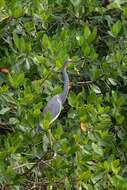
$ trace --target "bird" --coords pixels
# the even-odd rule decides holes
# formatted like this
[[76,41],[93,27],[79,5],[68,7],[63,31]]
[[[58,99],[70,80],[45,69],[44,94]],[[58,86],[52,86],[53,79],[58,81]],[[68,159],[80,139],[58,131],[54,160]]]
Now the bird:
[[[49,125],[50,125],[57,119],[61,112],[63,104],[65,103],[69,90],[69,78],[66,70],[68,65],[69,64],[73,62],[70,60],[66,60],[63,65],[61,71],[63,76],[64,84],[63,88],[63,92],[52,97],[44,108],[42,114],[43,118],[49,113],[51,117],[50,118]],[[42,130],[42,127],[37,128],[39,129],[38,131]]]

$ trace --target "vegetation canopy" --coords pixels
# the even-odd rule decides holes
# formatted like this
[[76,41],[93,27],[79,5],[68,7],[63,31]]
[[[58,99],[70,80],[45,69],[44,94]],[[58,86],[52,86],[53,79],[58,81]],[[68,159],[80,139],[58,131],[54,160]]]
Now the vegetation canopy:
[[[53,190],[127,190],[127,90],[127,0],[113,0],[109,1],[95,0],[6,0],[0,0],[0,68],[3,68],[6,73],[0,72],[0,190],[28,190],[32,189]],[[61,71],[64,61],[70,59],[75,63],[68,66],[68,73],[70,81],[70,90],[62,111],[59,117],[50,126],[48,116],[42,120],[41,113],[48,100],[53,96],[62,92],[63,88],[63,80],[61,76]],[[37,133],[37,127],[43,123],[43,127],[41,132]]]

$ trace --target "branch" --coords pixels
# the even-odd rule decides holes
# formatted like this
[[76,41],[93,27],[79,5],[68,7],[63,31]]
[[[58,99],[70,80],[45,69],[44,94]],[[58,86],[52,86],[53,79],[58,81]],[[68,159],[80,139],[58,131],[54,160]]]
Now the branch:
[[23,167],[28,165],[32,165],[36,163],[34,162],[30,163],[26,163],[21,165],[19,165],[15,167],[12,168],[14,169],[19,169]]
[[52,74],[53,70],[54,67],[52,67],[50,71],[49,71],[47,75],[41,82],[41,88],[43,84],[47,79],[48,79],[51,74]]
[[[47,162],[52,161],[55,157],[55,156],[50,159],[44,160],[47,155],[49,152],[47,152],[43,155],[41,155],[43,156],[34,163],[33,162],[33,166],[25,172],[22,174],[21,173],[22,176],[30,174],[33,169],[37,166],[42,163],[46,165],[54,170],[56,170],[54,168],[50,166]],[[51,153],[51,152],[50,151],[50,153]]]
[[[72,85],[73,86],[80,86],[83,84],[84,85],[88,85],[96,82],[101,79],[104,75],[104,74],[100,76],[97,78],[98,79],[91,81],[93,80],[86,81],[82,81],[76,82],[76,83],[75,85],[73,81],[72,83],[71,81],[70,86]],[[77,84],[78,85],[76,85],[76,84]]]
[[0,130],[7,130],[11,132],[13,131],[13,129],[9,127],[10,126],[6,123],[4,123],[0,121]]
[[90,84],[96,82],[94,81],[79,81],[81,82],[77,82],[77,84],[87,84],[85,85]]

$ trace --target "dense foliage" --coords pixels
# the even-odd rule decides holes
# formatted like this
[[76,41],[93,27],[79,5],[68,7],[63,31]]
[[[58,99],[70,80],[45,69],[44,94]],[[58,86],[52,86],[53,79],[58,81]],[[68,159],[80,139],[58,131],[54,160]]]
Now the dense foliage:
[[[126,97],[127,81],[127,0],[112,0],[108,5],[108,1],[94,0],[4,0],[0,0],[0,67],[5,67],[9,68],[10,74],[0,73],[0,181],[1,189],[14,190],[34,189],[73,190],[127,190],[127,95]],[[68,72],[70,80],[70,91],[62,112],[59,118],[49,127],[46,119],[42,133],[36,133],[36,128],[42,121],[41,116],[41,112],[45,104],[50,97],[62,91],[63,82],[60,71],[63,61],[71,58],[74,63],[68,67]]]

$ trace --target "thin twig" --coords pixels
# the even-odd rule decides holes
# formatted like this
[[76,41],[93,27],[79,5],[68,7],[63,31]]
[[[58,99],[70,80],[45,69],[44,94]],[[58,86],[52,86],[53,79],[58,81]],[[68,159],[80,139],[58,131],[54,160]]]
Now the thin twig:
[[[25,180],[29,183],[37,185],[36,186],[40,185],[38,186],[43,185],[48,185],[50,183],[48,181],[43,179],[43,181],[39,181],[37,182],[29,180]],[[61,181],[53,181],[55,185],[56,184],[62,184],[60,185],[64,184],[64,179]]]
[[30,163],[26,163],[15,167],[12,169],[19,169],[23,167],[28,165],[32,165],[36,163],[34,162]]
[[48,33],[54,26],[58,24],[57,20],[56,22],[51,25],[47,30]]
[[41,81],[41,87],[43,84],[49,77],[52,73],[54,66],[48,73],[46,77]]
[[2,123],[4,122],[1,123],[0,121],[0,129],[7,130],[12,132],[13,130],[13,129],[9,127],[7,123]]
[[46,163],[46,161],[50,161],[51,159],[44,161],[44,159],[46,155],[45,153],[43,156],[42,154],[42,157],[35,162],[32,167],[22,174],[20,175],[27,175],[37,166],[42,162],[42,163],[48,165],[48,167],[52,168],[54,171],[54,167],[53,169],[49,164]]
[[70,87],[71,85],[74,86],[79,86],[83,84],[86,85],[94,83],[101,79],[104,75],[104,74],[100,76],[97,78],[98,79],[91,81],[93,80],[86,81],[82,81],[76,82],[76,84],[73,82],[70,83]]
[[90,84],[94,82],[95,81],[80,81],[82,82],[77,82],[77,84]]
[[34,185],[29,189],[31,190],[36,188],[36,184],[34,182]]
[[[50,168],[54,170],[56,169],[54,168],[47,163],[46,161],[42,160],[41,160],[39,164],[42,163],[46,165]],[[53,160],[53,159],[49,160],[46,160],[49,162]]]

